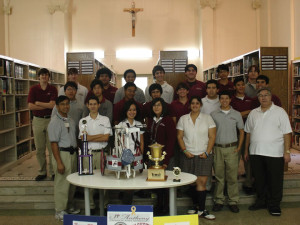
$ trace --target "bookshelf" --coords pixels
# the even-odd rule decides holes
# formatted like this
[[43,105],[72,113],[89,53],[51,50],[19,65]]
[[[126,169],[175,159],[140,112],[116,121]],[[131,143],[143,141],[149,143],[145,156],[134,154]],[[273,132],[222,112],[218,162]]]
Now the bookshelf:
[[300,150],[300,60],[295,60],[291,62],[292,88],[292,127],[293,131],[292,138],[292,147],[295,149]]
[[255,65],[259,66],[260,70],[260,74],[267,75],[270,79],[269,87],[270,87],[272,92],[280,98],[283,108],[288,112],[289,108],[288,107],[288,47],[261,47],[258,49],[247,53],[228,60],[206,69],[203,72],[203,77],[205,82],[210,79],[218,79],[217,68],[219,64],[225,64],[229,66],[229,78],[233,81],[237,77],[243,77],[247,83],[248,69],[251,65]]
[[[30,87],[39,83],[38,76],[37,76],[40,66],[5,56],[0,55],[0,173],[12,166],[20,160],[24,159],[35,149],[32,128],[32,116],[30,111],[28,108],[27,100]],[[50,70],[51,75],[51,79],[50,83],[59,88],[65,83],[65,75],[54,70]]]

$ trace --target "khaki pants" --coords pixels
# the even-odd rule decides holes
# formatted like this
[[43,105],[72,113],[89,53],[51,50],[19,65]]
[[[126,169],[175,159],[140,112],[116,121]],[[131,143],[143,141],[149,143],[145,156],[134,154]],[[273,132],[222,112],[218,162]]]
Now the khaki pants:
[[51,143],[50,145],[47,129],[48,125],[50,121],[50,117],[49,119],[34,117],[33,120],[33,128],[34,140],[37,152],[36,155],[39,166],[38,174],[41,175],[47,175],[47,171],[46,164],[47,166],[46,153],[46,147],[47,147],[49,155],[49,174],[51,175],[55,174],[53,173],[52,158],[52,154]]
[[73,206],[73,199],[75,192],[75,186],[71,185],[67,180],[66,177],[71,174],[75,172],[76,172],[77,166],[77,156],[75,152],[72,156],[69,152],[61,151],[60,152],[60,156],[63,163],[65,167],[65,171],[64,174],[62,174],[58,173],[57,169],[57,165],[56,161],[53,156],[53,163],[55,175],[54,184],[54,195],[55,207],[56,211],[59,211],[66,210],[72,206]]
[[236,146],[232,147],[225,148],[219,147],[214,147],[214,168],[216,181],[215,194],[214,192],[215,203],[220,204],[224,204],[225,199],[224,192],[225,181],[227,181],[228,200],[228,204],[231,205],[237,204],[239,199],[238,180],[237,181],[238,163],[237,165],[238,157],[238,153],[234,152]]

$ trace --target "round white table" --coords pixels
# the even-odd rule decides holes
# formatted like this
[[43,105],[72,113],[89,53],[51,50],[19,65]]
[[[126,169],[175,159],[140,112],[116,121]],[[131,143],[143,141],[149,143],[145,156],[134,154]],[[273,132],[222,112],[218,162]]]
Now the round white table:
[[135,178],[130,177],[129,179],[122,177],[119,179],[117,179],[114,172],[110,172],[102,176],[99,170],[95,170],[93,175],[83,175],[79,176],[77,172],[67,176],[67,180],[72,184],[77,186],[84,187],[85,209],[85,215],[90,215],[89,188],[94,189],[100,189],[100,194],[99,198],[100,204],[100,216],[104,216],[104,190],[133,190],[150,189],[169,188],[169,210],[170,216],[177,215],[176,194],[176,187],[181,186],[187,185],[195,182],[197,178],[195,175],[187,173],[182,172],[179,177],[180,182],[174,182],[175,177],[172,171],[166,171],[166,174],[168,177],[166,181],[146,181],[147,177],[147,171],[145,170],[141,173],[137,172]]

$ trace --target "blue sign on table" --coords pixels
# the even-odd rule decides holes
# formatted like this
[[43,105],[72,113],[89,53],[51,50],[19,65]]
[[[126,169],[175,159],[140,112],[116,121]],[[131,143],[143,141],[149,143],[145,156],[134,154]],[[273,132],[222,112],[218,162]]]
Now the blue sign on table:
[[63,224],[66,225],[107,225],[107,217],[92,216],[76,215],[66,214],[65,216],[64,214],[64,219]]
[[153,225],[153,206],[139,205],[108,205],[107,220],[107,225]]

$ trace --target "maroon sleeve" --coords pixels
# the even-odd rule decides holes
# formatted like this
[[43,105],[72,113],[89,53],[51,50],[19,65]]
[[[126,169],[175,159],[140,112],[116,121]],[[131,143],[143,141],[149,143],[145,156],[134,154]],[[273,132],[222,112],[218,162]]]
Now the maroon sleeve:
[[169,103],[169,107],[168,111],[169,109],[169,114],[167,114],[171,116],[169,117],[176,117],[176,112],[174,100],[170,105]]
[[174,153],[174,149],[176,138],[176,129],[174,121],[169,117],[165,117],[165,121],[166,125],[164,131],[165,129],[165,138],[166,138],[165,142],[165,146],[164,148],[167,154],[165,157],[164,164],[168,165],[171,158],[173,157]]
[[272,95],[272,100],[274,104],[280,107],[282,107],[281,101],[278,96],[274,95]]
[[121,122],[119,120],[120,109],[119,105],[121,104],[117,103],[113,105],[113,121]]
[[255,97],[254,99],[253,97],[252,106],[251,108],[254,109],[260,106],[260,105],[259,101],[257,97]]
[[32,86],[29,91],[28,97],[27,100],[28,103],[33,103],[34,105],[35,101],[35,86]]

